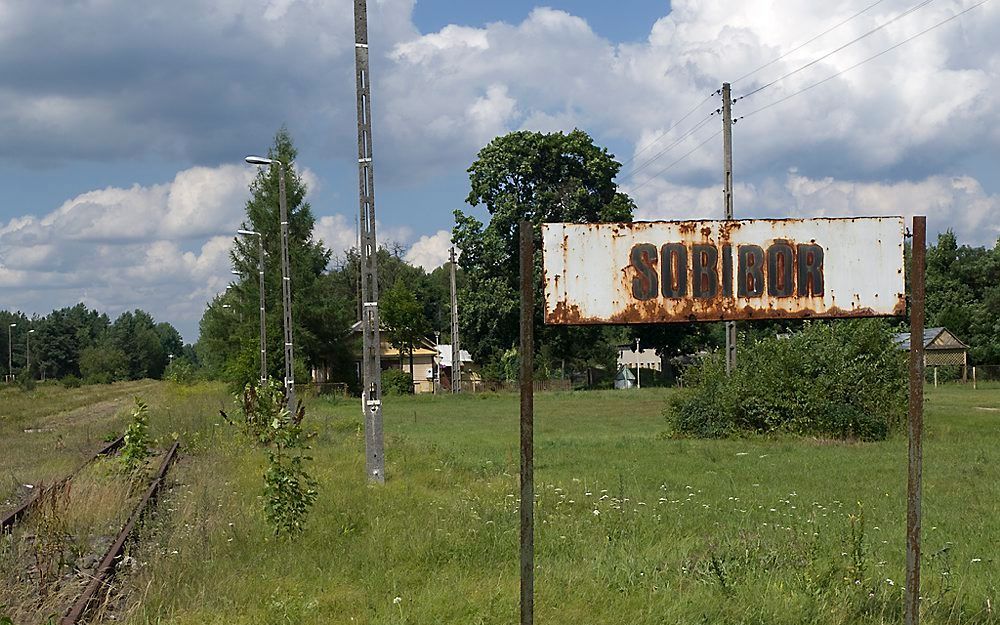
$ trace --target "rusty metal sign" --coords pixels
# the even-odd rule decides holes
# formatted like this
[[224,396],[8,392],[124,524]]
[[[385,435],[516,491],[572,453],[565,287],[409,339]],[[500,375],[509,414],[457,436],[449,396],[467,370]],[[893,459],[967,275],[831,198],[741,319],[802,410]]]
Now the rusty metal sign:
[[750,319],[896,316],[905,314],[903,259],[904,226],[902,217],[649,222],[590,224],[553,223],[542,226],[546,324],[619,324]]

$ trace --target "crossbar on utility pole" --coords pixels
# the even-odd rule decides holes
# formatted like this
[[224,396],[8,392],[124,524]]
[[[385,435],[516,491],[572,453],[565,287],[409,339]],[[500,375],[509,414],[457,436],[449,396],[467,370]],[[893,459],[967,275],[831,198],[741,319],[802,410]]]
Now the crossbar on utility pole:
[[363,347],[362,370],[363,381],[362,404],[365,426],[366,458],[366,473],[369,482],[385,483],[383,430],[381,393],[380,330],[379,326],[377,252],[371,116],[371,84],[370,80],[366,0],[354,0],[358,146],[360,255]]
[[[733,192],[732,139],[732,116],[731,107],[732,103],[730,83],[723,83],[721,91],[722,99],[724,170],[724,218],[731,221],[734,217],[733,212]],[[736,326],[735,321],[725,321],[726,347],[726,371],[728,376],[736,367]]]
[[521,296],[520,319],[520,521],[520,625],[533,625],[534,572],[533,509],[534,496],[533,473],[533,345],[534,295],[533,272],[534,264],[533,225],[523,220],[520,224],[520,278]]
[[925,273],[926,265],[926,216],[913,216],[911,268],[911,282],[909,386],[908,453],[906,551],[905,616],[905,625],[919,625],[920,583],[922,464],[923,399],[924,373]]
[[459,324],[456,279],[456,258],[454,245],[450,252],[450,285],[451,307],[451,335],[452,357],[452,392],[457,393],[461,391],[462,370],[459,333]]

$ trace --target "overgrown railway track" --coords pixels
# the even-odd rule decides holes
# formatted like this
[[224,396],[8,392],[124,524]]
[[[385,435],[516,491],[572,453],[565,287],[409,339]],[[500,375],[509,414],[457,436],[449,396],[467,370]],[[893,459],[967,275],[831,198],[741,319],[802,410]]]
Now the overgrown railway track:
[[[39,488],[37,492],[0,520],[0,533],[12,530],[13,526],[38,502],[44,493],[45,488]],[[123,434],[97,452],[69,474],[46,488],[58,487],[69,482],[81,471],[100,457],[109,455],[117,451],[125,443]]]
[[74,625],[84,617],[100,590],[107,587],[107,581],[113,573],[123,553],[130,536],[149,506],[155,501],[164,483],[167,471],[176,457],[180,442],[175,442],[168,451],[149,487],[134,509],[131,515],[103,557],[95,573],[76,601],[61,620],[59,625]]

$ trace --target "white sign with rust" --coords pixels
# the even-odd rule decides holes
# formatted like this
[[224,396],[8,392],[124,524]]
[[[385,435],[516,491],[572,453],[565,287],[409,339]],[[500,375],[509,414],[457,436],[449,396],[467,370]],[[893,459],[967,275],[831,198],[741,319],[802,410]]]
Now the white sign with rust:
[[656,323],[740,319],[808,318],[895,316],[905,314],[903,259],[903,217],[868,217],[764,220],[652,222],[590,224],[553,223],[543,225],[545,300],[545,322],[552,324]]

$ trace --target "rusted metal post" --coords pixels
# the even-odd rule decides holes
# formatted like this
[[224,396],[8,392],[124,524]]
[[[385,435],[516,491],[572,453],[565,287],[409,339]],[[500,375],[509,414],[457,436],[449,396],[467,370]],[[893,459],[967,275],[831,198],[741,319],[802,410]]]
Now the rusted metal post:
[[919,625],[920,576],[921,500],[923,395],[924,377],[924,346],[923,341],[925,312],[926,216],[913,216],[913,227],[911,281],[912,294],[910,316],[911,326],[909,376],[908,463],[907,504],[905,612],[905,625]]
[[531,625],[533,621],[534,555],[533,532],[533,505],[534,499],[533,476],[533,338],[534,300],[533,268],[534,264],[533,225],[523,220],[520,224],[520,272],[521,294],[520,343],[520,539],[520,625]]

